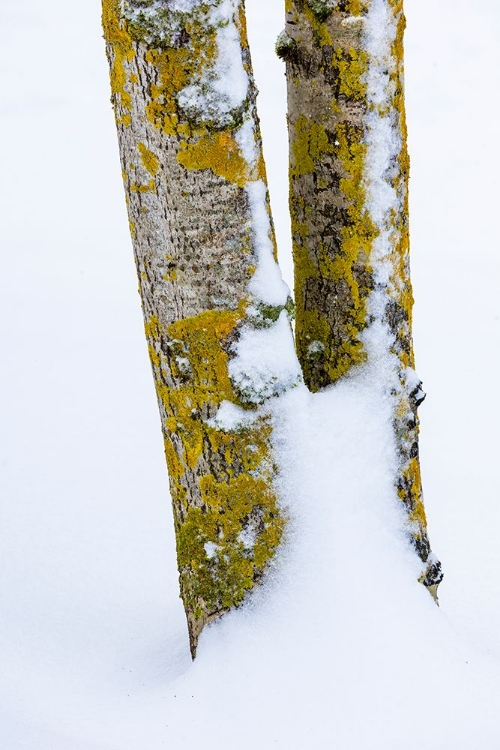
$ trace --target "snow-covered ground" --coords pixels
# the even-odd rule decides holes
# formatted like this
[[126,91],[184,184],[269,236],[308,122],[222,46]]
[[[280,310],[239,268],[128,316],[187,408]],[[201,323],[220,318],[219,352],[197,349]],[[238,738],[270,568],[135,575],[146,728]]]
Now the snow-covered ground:
[[[499,254],[496,228],[499,173],[498,116],[500,12],[496,0],[484,0],[472,10],[465,0],[407,0],[407,95],[412,163],[411,208],[417,366],[429,396],[422,408],[422,461],[431,539],[445,570],[440,610],[415,580],[415,569],[396,533],[387,468],[384,414],[374,394],[359,379],[314,397],[297,388],[282,401],[277,438],[284,465],[283,493],[290,501],[293,520],[290,539],[267,584],[247,606],[203,634],[196,663],[190,661],[184,616],[178,596],[172,523],[157,409],[145,344],[123,196],[97,0],[87,3],[26,0],[3,8],[1,125],[3,148],[1,273],[0,468],[0,747],[4,750],[174,750],[253,748],[375,750],[496,750],[500,747],[500,492],[497,478],[499,409],[497,387],[500,350]],[[247,0],[271,188],[283,257],[288,245],[284,72],[272,49],[282,25],[282,4]],[[297,461],[286,439],[292,431],[295,435]],[[282,263],[290,279],[290,261]]]

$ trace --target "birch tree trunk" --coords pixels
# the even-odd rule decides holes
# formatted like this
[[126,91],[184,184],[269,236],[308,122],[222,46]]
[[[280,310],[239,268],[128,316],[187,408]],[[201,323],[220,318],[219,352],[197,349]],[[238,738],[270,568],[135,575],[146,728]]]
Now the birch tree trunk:
[[286,0],[286,27],[277,44],[277,53],[286,60],[290,157],[290,201],[295,269],[296,329],[297,350],[307,386],[314,391],[333,383],[367,360],[377,372],[391,403],[397,459],[395,482],[399,496],[407,512],[409,534],[424,566],[421,580],[434,594],[442,577],[441,566],[431,552],[422,497],[418,451],[418,425],[417,408],[424,395],[414,369],[411,320],[413,302],[409,270],[408,167],[403,82],[403,35],[405,23],[402,0]]
[[[270,214],[242,0],[103,0],[103,19],[123,177],[149,350],[160,411],[173,505],[181,592],[186,612],[193,658],[202,627],[242,601],[262,576],[280,540],[285,522],[276,494],[270,423],[264,404],[300,378],[286,311],[288,292],[277,267],[274,235]],[[288,364],[277,366],[268,350],[288,352]]]

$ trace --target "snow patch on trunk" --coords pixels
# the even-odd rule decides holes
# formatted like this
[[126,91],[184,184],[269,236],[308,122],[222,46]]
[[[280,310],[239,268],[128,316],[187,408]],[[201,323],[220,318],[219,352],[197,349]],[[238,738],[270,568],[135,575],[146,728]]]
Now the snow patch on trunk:
[[255,299],[269,305],[284,306],[290,295],[289,289],[282,278],[280,269],[274,257],[274,249],[271,237],[272,227],[267,202],[267,188],[262,179],[257,181],[248,183],[246,190],[250,208],[252,220],[251,228],[252,234],[252,244],[257,262],[256,269],[250,282],[249,289]]
[[[394,216],[403,210],[393,183],[399,172],[398,161],[402,146],[398,115],[393,106],[393,86],[390,75],[395,65],[391,49],[397,33],[394,15],[386,0],[373,0],[365,19],[364,32],[365,48],[369,56],[368,71],[366,77],[368,102],[370,109],[368,114],[365,135],[367,151],[364,181],[366,193],[366,207],[379,233],[373,244],[373,268],[375,287],[369,302],[369,316],[376,324],[374,330],[365,334],[364,340],[369,356],[380,358],[380,352],[387,352],[395,368],[398,364],[397,357],[391,353],[391,333],[387,323],[383,323],[388,297],[388,291],[395,273],[393,261],[395,238]],[[382,333],[382,328],[387,328],[386,332]],[[380,336],[386,339],[383,343]]]
[[228,370],[233,385],[244,402],[256,404],[260,404],[270,398],[281,394],[301,381],[301,372],[295,352],[290,324],[286,312],[282,311],[274,324],[267,328],[252,328],[246,325],[241,331],[239,340],[232,346],[236,356],[228,362]]
[[177,99],[179,105],[189,118],[212,122],[215,127],[220,128],[231,126],[245,105],[249,89],[249,78],[243,64],[240,34],[233,19],[240,5],[237,0],[224,0],[223,2],[212,6],[207,15],[207,25],[218,27],[216,36],[217,54],[214,65],[204,69],[202,74],[180,92]]
[[365,18],[364,31],[364,44],[369,60],[366,78],[369,109],[366,120],[365,139],[367,146],[364,180],[366,195],[366,208],[378,232],[372,247],[372,263],[375,286],[368,302],[368,326],[361,336],[370,361],[377,362],[376,372],[381,388],[386,392],[401,393],[403,388],[404,378],[399,357],[394,348],[396,338],[388,323],[387,316],[388,305],[398,297],[397,286],[406,283],[394,262],[400,260],[397,250],[400,239],[397,219],[405,210],[401,191],[397,191],[396,186],[401,177],[400,159],[403,146],[400,113],[394,105],[395,84],[393,78],[396,63],[393,52],[393,47],[397,34],[397,17],[387,0],[373,0]]

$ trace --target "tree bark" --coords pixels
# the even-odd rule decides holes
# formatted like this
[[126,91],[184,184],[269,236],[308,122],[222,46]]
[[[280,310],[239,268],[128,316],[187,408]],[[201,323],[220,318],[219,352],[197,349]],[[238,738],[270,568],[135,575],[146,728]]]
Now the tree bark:
[[424,567],[421,579],[434,595],[442,577],[441,566],[430,550],[420,479],[417,408],[424,395],[414,369],[411,319],[413,302],[409,266],[408,189],[408,162],[403,83],[403,36],[405,23],[402,0],[286,0],[286,27],[277,44],[277,53],[286,61],[290,158],[290,202],[295,270],[296,332],[297,351],[306,383],[314,391],[333,383],[367,361],[384,386],[384,393],[390,398],[396,455],[395,486],[407,513],[407,530]]
[[203,626],[241,603],[246,593],[260,580],[283,534],[284,520],[276,492],[270,421],[264,403],[297,381],[299,370],[273,371],[273,362],[257,361],[252,352],[265,337],[274,336],[286,350],[294,350],[286,312],[288,293],[277,268],[274,234],[270,213],[242,1],[188,0],[103,0],[103,19],[123,177],[148,345],[159,405],[173,506],[181,592],[186,612],[193,658]]

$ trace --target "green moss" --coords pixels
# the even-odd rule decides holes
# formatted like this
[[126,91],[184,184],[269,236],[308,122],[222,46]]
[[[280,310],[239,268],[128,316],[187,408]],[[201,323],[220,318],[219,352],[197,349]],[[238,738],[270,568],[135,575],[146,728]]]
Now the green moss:
[[301,14],[306,20],[308,25],[313,33],[315,42],[319,47],[332,46],[333,42],[326,20],[331,13],[329,0],[306,0],[301,6]]
[[[297,353],[301,362],[304,378],[313,392],[326,384],[335,382],[353,367],[366,361],[366,353],[359,339],[359,328],[355,325],[344,321],[343,330],[343,338],[332,343],[332,331],[330,319],[322,312],[318,310],[301,310],[297,312],[297,327],[302,328],[302,336],[297,338]],[[318,372],[321,373],[322,382],[318,378]]]
[[297,56],[297,44],[294,39],[290,38],[283,30],[279,35],[276,41],[275,48],[276,55],[283,60],[294,60]]
[[309,7],[315,16],[319,21],[324,22],[331,14],[335,7],[335,3],[334,0],[306,0]]
[[257,328],[267,328],[272,326],[277,321],[283,310],[285,310],[289,320],[293,320],[295,316],[295,305],[292,299],[289,298],[285,306],[279,305],[270,305],[262,303],[258,303],[249,313],[250,318],[253,326]]

